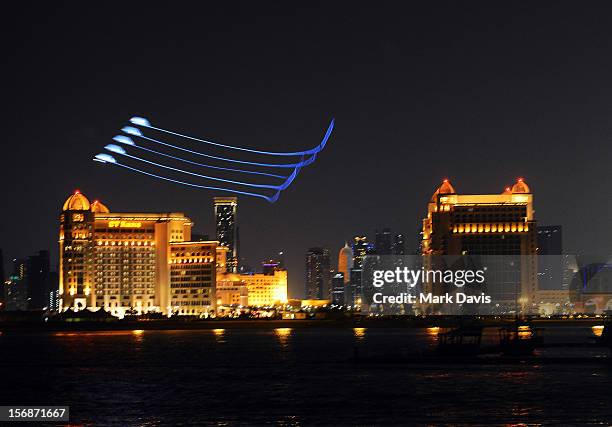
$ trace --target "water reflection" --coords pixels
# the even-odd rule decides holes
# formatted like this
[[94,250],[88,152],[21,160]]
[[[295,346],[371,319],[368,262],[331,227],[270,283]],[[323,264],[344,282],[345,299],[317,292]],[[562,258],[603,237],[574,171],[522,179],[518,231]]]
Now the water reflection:
[[218,329],[213,329],[212,331],[214,335],[215,341],[218,343],[225,343],[225,329],[217,328]]
[[355,337],[357,341],[360,341],[364,339],[365,338],[366,330],[368,329],[361,327],[355,327],[357,328],[353,328],[354,337]]
[[603,334],[604,329],[604,325],[595,325],[597,326],[593,326],[592,329],[593,334],[597,337],[601,337]]
[[430,327],[426,328],[426,332],[428,336],[430,336],[437,337],[440,331],[440,327],[436,327]]
[[292,328],[276,328],[275,327],[274,332],[278,339],[280,344],[283,349],[288,347],[289,338],[290,338],[292,332]]
[[142,344],[144,336],[144,330],[131,330],[133,337],[136,344],[135,348],[140,349],[140,344]]

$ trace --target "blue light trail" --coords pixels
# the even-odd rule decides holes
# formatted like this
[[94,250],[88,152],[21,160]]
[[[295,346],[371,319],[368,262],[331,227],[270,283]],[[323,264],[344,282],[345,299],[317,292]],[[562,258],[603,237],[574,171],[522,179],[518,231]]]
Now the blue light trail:
[[[261,198],[273,203],[277,201],[281,192],[290,186],[297,176],[300,169],[313,163],[328,141],[334,128],[335,121],[332,119],[319,145],[309,150],[293,152],[276,152],[256,150],[248,148],[226,145],[181,134],[152,126],[148,120],[138,117],[132,117],[130,124],[223,148],[262,155],[275,156],[300,156],[294,163],[268,163],[218,156],[186,148],[179,145],[175,145],[144,135],[141,129],[133,126],[126,126],[121,129],[126,135],[116,135],[112,140],[122,145],[109,144],[104,147],[107,151],[148,165],[199,178],[227,184],[250,187],[262,190],[273,190],[275,194],[271,196],[258,192],[244,191],[223,186],[217,187],[179,180],[147,170],[121,163],[112,154],[102,153],[95,156],[93,160],[100,163],[114,165],[158,179],[196,188],[227,192]],[[126,149],[137,149],[156,156],[174,160],[202,168],[252,175],[265,176],[283,180],[281,184],[258,183],[199,173],[191,171],[150,160],[128,152]],[[132,137],[137,138],[187,153],[221,161],[266,168],[276,168],[293,169],[289,175],[280,174],[269,171],[260,171],[221,166],[198,162],[146,147],[136,143]]]
[[220,170],[256,175],[267,176],[283,179],[287,178],[287,176],[263,172],[223,167],[200,163],[178,157],[140,146],[134,143],[132,139],[123,135],[118,135],[112,138],[113,140],[139,149],[145,151],[165,157],[171,158],[183,162],[202,167]]
[[122,147],[114,144],[107,144],[104,148],[109,151],[132,159],[177,172],[187,174],[201,178],[206,179],[233,184],[265,189],[284,190],[293,182],[297,174],[298,168],[294,169],[293,173],[288,176],[285,182],[279,185],[259,184],[245,182],[232,180],[199,174],[150,161],[139,157],[128,154]]
[[[133,125],[144,127],[176,136],[189,139],[207,144],[230,149],[237,150],[259,154],[279,156],[294,156],[314,154],[318,153],[324,148],[327,138],[324,138],[323,142],[314,148],[308,150],[295,152],[279,152],[263,151],[240,147],[223,144],[197,138],[160,128],[152,126],[147,119],[139,117],[133,117],[129,120]],[[326,135],[329,136],[334,126],[334,119],[332,119],[327,131]]]
[[204,189],[227,192],[254,197],[262,198],[273,204],[278,200],[281,190],[276,191],[273,196],[267,196],[262,194],[242,191],[220,187],[205,186],[173,179],[148,172],[117,162],[115,158],[102,152],[94,157],[94,161],[111,164],[117,166],[139,173],[159,179],[197,188]]

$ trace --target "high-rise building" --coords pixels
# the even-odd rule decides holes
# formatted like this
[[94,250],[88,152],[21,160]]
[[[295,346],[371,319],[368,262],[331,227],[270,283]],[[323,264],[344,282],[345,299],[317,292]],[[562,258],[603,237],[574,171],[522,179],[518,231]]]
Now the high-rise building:
[[205,315],[215,310],[216,300],[215,296],[217,251],[218,241],[199,241],[197,242],[190,242],[174,243],[170,245],[170,305],[173,313],[181,315]]
[[377,255],[392,255],[393,237],[390,228],[383,228],[382,232],[376,231],[375,240],[375,245],[374,250]]
[[59,311],[59,300],[60,302],[59,293],[59,276],[57,271],[51,271],[50,274],[49,288],[48,299],[47,305],[49,310],[54,311]]
[[350,306],[357,306],[361,305],[362,299],[363,290],[362,283],[362,279],[363,271],[361,267],[359,268],[352,268],[350,271],[350,278],[349,287],[345,295],[345,303]]
[[559,290],[564,289],[563,285],[564,271],[564,260],[562,256],[562,226],[537,226],[537,232],[538,276],[538,288],[542,290]]
[[227,273],[238,273],[238,263],[240,258],[239,249],[239,240],[237,224],[237,197],[214,197],[214,210],[216,225],[216,237],[220,244],[228,248],[227,261]]
[[364,235],[360,236],[355,236],[353,243],[353,264],[354,268],[361,268],[363,259],[367,255],[368,251],[368,246],[367,237]]
[[[502,194],[459,195],[448,180],[444,180],[430,199],[427,209],[427,216],[423,221],[423,235],[422,254],[430,255],[536,255],[536,225],[533,206],[533,194],[523,179],[519,178],[513,186],[506,188]],[[536,297],[537,285],[535,256],[521,258],[521,266],[514,272],[503,272],[517,275],[508,281],[508,275],[490,286],[489,291],[494,301],[515,307],[518,299],[523,310],[530,311]],[[517,297],[517,282],[519,287],[520,298]]]
[[398,234],[394,236],[393,245],[392,249],[393,255],[397,255],[399,256],[406,255],[405,244],[404,238],[403,234]]
[[331,300],[333,304],[340,305],[345,305],[345,300],[344,296],[345,294],[345,280],[343,272],[338,272],[332,277],[331,282]]
[[35,255],[27,257],[26,279],[27,308],[31,310],[40,310],[49,308],[49,293],[51,292],[50,259],[49,252],[45,250],[41,250]]
[[[111,213],[108,208],[98,201],[92,203],[82,194],[77,191],[66,200],[60,215],[59,254],[59,286],[60,310],[71,308],[78,310],[86,308],[95,309],[101,308],[118,316],[124,315],[126,311],[135,311],[139,313],[152,312],[191,314],[195,311],[214,309],[214,285],[214,275],[209,273],[217,263],[216,251],[212,249],[218,242],[195,242],[192,246],[185,243],[190,241],[192,221],[181,213]],[[170,272],[180,272],[194,281],[195,286],[182,286],[183,282]],[[190,291],[177,299],[171,290]],[[180,267],[184,264],[195,265],[193,269]]]
[[343,274],[343,279],[345,284],[349,283],[350,279],[350,271],[353,267],[353,253],[352,249],[348,245],[348,243],[345,243],[345,246],[340,250],[338,258],[338,272]]
[[330,257],[329,249],[318,247],[308,249],[306,256],[306,284],[305,291],[306,299],[330,299],[331,278]]
[[6,305],[6,310],[9,311],[27,310],[27,259],[13,259],[12,268],[12,274],[10,275],[9,280],[5,283]]

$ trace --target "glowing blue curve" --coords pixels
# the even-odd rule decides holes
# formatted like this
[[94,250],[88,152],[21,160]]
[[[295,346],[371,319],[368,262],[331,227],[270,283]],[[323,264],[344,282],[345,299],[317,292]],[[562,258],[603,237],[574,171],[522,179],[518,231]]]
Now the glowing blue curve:
[[149,176],[162,180],[168,181],[192,187],[211,190],[228,192],[243,195],[262,198],[271,203],[273,203],[277,201],[280,195],[281,190],[276,191],[273,196],[267,196],[262,194],[242,191],[219,187],[205,186],[177,180],[147,172],[118,162],[110,155],[103,153],[95,156],[94,161],[111,164]]
[[231,184],[242,185],[257,188],[279,190],[284,190],[291,184],[297,175],[298,170],[297,166],[293,171],[281,185],[258,184],[232,180],[210,176],[187,171],[147,160],[139,157],[128,154],[122,147],[114,144],[107,144],[104,148],[109,151],[135,160],[150,164],[155,166],[198,177]]
[[283,179],[287,178],[287,176],[263,172],[221,167],[192,161],[164,153],[144,147],[135,144],[131,138],[124,135],[118,135],[112,138],[115,141],[121,143],[155,154],[198,166],[208,168],[227,171],[258,175],[266,176]]
[[[228,145],[214,142],[197,138],[152,126],[147,119],[139,117],[131,117],[130,122],[135,125],[155,130],[180,137],[189,139],[207,144],[230,149],[237,150],[259,154],[279,156],[294,156],[315,154],[323,150],[327,141],[325,137],[321,144],[309,150],[294,152],[279,152],[263,151]],[[326,134],[331,134],[334,126],[334,119],[332,119],[328,128]]]
[[[299,163],[283,164],[272,164],[246,161],[220,157],[207,154],[177,146],[145,136],[139,129],[129,126],[121,128],[121,131],[133,136],[175,149],[191,153],[197,155],[218,160],[235,163],[266,167],[283,168],[293,168],[307,166],[314,162],[316,159],[317,153],[313,154],[308,158]],[[326,143],[331,133],[329,127],[323,139],[322,144]]]

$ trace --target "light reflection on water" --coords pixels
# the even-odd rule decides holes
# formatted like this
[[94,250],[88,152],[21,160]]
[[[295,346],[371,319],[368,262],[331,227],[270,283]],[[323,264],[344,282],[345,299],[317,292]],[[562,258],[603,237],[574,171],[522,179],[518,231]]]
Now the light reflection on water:
[[[517,424],[579,424],[585,420],[607,424],[612,413],[609,390],[612,385],[612,367],[604,365],[577,364],[545,365],[446,365],[358,364],[351,362],[354,345],[359,344],[363,355],[392,353],[401,350],[416,352],[434,348],[437,338],[430,329],[388,329],[366,328],[325,329],[277,328],[248,330],[226,329],[187,331],[129,331],[25,334],[5,333],[0,339],[0,362],[4,383],[0,390],[0,400],[6,404],[71,404],[72,423],[115,425],[166,425],[271,424],[294,425],[410,424],[419,423],[442,424],[472,423]],[[43,386],[33,387],[41,378],[45,378]],[[570,401],[573,405],[558,405]]]
[[355,338],[358,342],[363,340],[365,337],[366,332],[366,328],[360,327],[354,327],[353,330],[354,336]]

